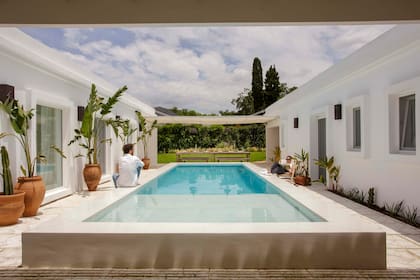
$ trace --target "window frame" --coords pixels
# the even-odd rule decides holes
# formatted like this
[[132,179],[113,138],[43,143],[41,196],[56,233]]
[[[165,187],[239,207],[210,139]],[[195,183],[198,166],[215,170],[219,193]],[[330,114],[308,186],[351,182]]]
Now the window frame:
[[[415,152],[416,150],[416,127],[415,129],[416,121],[415,123],[416,117],[415,98],[415,94],[408,94],[410,95],[406,95],[400,96],[398,98],[398,103],[399,131],[399,148],[400,152]],[[406,139],[406,131],[408,119],[410,101],[414,99],[414,147],[406,147],[405,148],[404,143]],[[401,102],[405,102],[407,104],[403,104],[405,108],[405,113],[401,112],[402,106]],[[401,123],[402,121],[401,119],[402,113],[404,114],[403,127],[401,127]]]

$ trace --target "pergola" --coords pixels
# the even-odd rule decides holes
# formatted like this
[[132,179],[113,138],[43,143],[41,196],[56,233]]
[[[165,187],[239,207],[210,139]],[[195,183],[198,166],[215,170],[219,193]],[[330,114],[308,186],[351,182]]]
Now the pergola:
[[146,117],[146,120],[152,122],[156,120],[158,124],[186,124],[184,125],[195,124],[210,125],[214,124],[221,125],[252,124],[261,123],[267,123],[277,118],[270,116],[256,116],[250,115],[248,116],[164,116],[150,117]]

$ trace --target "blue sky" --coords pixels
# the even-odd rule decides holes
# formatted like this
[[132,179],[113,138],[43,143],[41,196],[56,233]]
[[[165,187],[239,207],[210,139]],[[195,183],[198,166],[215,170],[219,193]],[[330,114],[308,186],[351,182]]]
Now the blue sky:
[[153,106],[174,107],[193,109],[205,113],[216,113],[220,110],[234,110],[233,105],[229,102],[245,88],[250,88],[251,82],[252,62],[255,56],[261,58],[264,74],[270,65],[275,65],[280,75],[280,81],[292,86],[300,86],[341,59],[347,56],[392,27],[388,25],[361,25],[329,26],[260,26],[176,27],[96,28],[22,28],[24,32],[52,48],[57,49],[70,59],[114,84],[116,88],[124,85],[128,86],[130,94]]

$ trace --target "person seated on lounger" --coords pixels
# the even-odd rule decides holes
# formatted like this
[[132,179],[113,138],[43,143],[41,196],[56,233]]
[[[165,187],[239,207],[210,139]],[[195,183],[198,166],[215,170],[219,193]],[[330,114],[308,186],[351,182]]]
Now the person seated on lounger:
[[124,155],[119,159],[118,169],[116,173],[112,176],[114,183],[115,187],[121,186],[132,187],[137,185],[137,181],[139,177],[142,168],[144,164],[138,157],[133,155],[134,153],[134,144],[125,144],[123,147],[123,151]]

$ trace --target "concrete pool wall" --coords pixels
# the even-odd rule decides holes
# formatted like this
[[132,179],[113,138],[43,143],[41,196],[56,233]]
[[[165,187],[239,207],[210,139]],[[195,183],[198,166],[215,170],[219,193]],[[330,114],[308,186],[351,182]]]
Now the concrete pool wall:
[[[97,223],[81,222],[94,213],[137,189],[120,189],[113,191],[103,199],[92,204],[80,206],[79,211],[69,213],[22,234],[22,266],[33,267],[77,267],[90,268],[94,267],[113,268],[330,268],[353,269],[386,269],[386,237],[384,232],[358,216],[349,214],[347,210],[332,205],[326,198],[309,191],[303,187],[296,187],[273,176],[264,176],[260,175],[327,220],[327,222],[276,223]],[[156,176],[172,168],[175,163],[161,168]],[[261,169],[252,164],[244,163],[251,169],[259,173]]]

